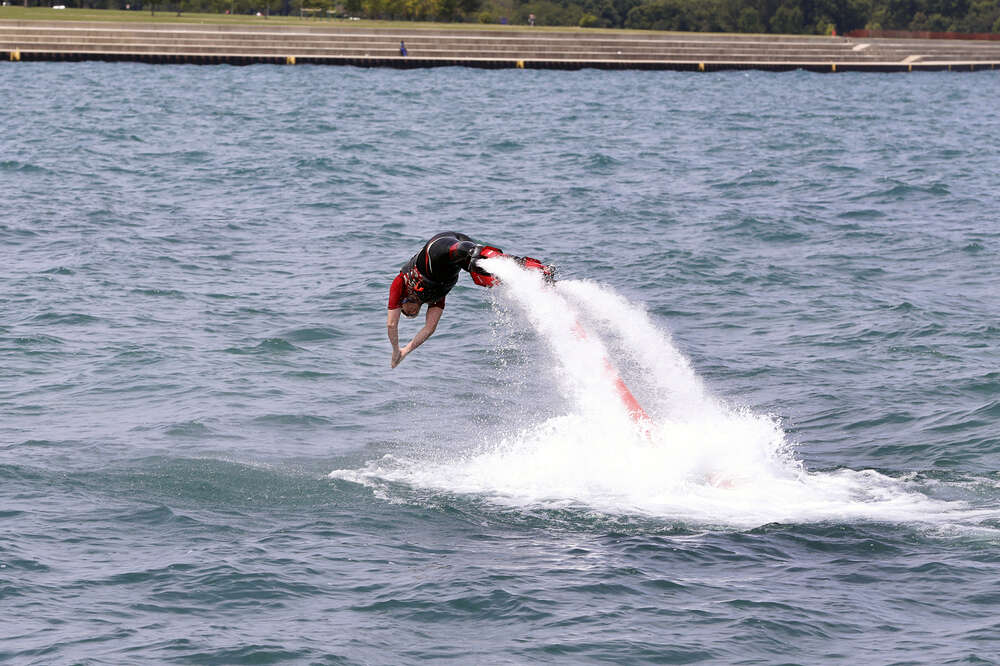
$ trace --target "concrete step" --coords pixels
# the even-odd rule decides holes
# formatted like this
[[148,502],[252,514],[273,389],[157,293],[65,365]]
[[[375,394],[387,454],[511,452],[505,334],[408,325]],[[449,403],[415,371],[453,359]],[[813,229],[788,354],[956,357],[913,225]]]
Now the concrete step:
[[[0,27],[0,37],[9,40],[46,38],[50,41],[62,39],[73,41],[84,39],[140,40],[161,38],[187,41],[206,41],[214,43],[246,42],[263,43],[275,42],[286,43],[305,43],[325,41],[334,41],[338,43],[399,43],[394,39],[389,40],[384,37],[367,35],[333,35],[327,36],[305,35],[279,35],[269,34],[259,35],[232,33],[224,35],[185,32],[169,33],[162,31],[87,31],[78,33],[69,31],[48,31],[4,30]],[[790,52],[819,50],[830,51],[850,51],[849,45],[819,43],[803,45],[763,42],[700,42],[696,40],[673,40],[663,42],[565,39],[555,40],[542,39],[538,40],[519,39],[515,40],[473,39],[430,38],[421,35],[407,40],[409,45],[446,44],[464,48],[479,48],[484,46],[501,45],[516,47],[528,47],[541,44],[552,45],[575,45],[580,47],[617,49],[632,48],[734,48],[743,49],[764,48],[769,50]]]
[[103,22],[86,22],[3,20],[0,24],[12,27],[66,29],[135,30],[177,32],[188,31],[218,33],[236,32],[311,33],[367,34],[387,36],[468,37],[510,38],[517,37],[532,39],[560,39],[657,41],[695,39],[700,42],[719,41],[764,41],[772,43],[793,42],[808,43],[822,41],[849,43],[849,38],[800,35],[764,35],[729,33],[686,33],[680,32],[580,30],[569,28],[559,31],[511,28],[497,30],[471,28],[437,29],[423,26],[416,22],[412,28],[356,28],[345,22],[315,25],[304,22],[298,25],[252,24],[142,23],[126,25]]
[[[117,53],[126,52],[149,53],[220,54],[318,56],[398,56],[398,48],[392,47],[357,48],[349,47],[334,48],[308,47],[293,48],[228,45],[200,45],[196,47],[167,43],[143,43],[127,44],[83,42],[77,44],[53,43],[20,44],[17,49],[24,52],[58,52]],[[474,51],[443,49],[425,49],[415,53],[410,51],[411,57],[428,58],[454,58],[463,57],[517,59],[567,59],[586,60],[591,59],[705,61],[788,61],[787,54],[735,53],[722,50],[712,53],[614,52],[608,51],[560,50],[555,49],[534,51],[487,49]],[[815,55],[799,59],[804,62],[866,62],[876,60],[870,56],[855,56],[836,57]],[[9,50],[0,41],[0,50]]]
[[[656,39],[648,37],[604,37],[597,33],[593,36],[587,36],[577,33],[566,35],[555,33],[539,33],[530,36],[498,35],[483,32],[467,35],[457,35],[450,32],[430,33],[418,30],[402,34],[406,39],[438,42],[444,40],[472,43],[501,42],[516,44],[547,42],[559,43],[568,42],[615,45],[630,44],[660,44],[684,42],[694,44],[720,43],[727,44],[765,44],[773,48],[810,48],[814,46],[829,47],[833,45],[849,48],[850,43],[840,40],[809,40],[798,42],[778,39],[723,36],[714,36],[703,38],[699,36],[673,36]],[[232,38],[289,40],[300,37],[320,39],[330,37],[348,41],[354,40],[367,41],[382,39],[397,39],[401,36],[369,32],[335,32],[327,34],[319,34],[307,32],[271,31],[266,32],[233,30],[222,32],[211,30],[177,30],[166,28],[151,29],[145,26],[140,28],[120,27],[89,28],[67,27],[46,28],[9,26],[10,22],[0,22],[0,28],[9,34],[53,34],[80,35],[85,37],[137,35],[148,34],[170,34],[180,36],[202,36],[216,40],[224,40]]]
[[[67,53],[169,53],[193,55],[202,54],[262,55],[271,56],[378,57],[398,57],[398,48],[341,48],[337,49],[319,48],[243,48],[231,46],[203,46],[196,48],[167,44],[140,44],[128,45],[83,43],[67,49],[64,45],[48,45],[43,43],[18,48],[22,52]],[[786,55],[715,53],[680,53],[670,54],[658,53],[567,51],[512,52],[495,50],[461,51],[442,49],[426,49],[410,57],[434,59],[447,58],[476,58],[518,60],[636,60],[690,62],[790,62]],[[822,57],[800,57],[794,62],[834,62],[849,63],[880,62],[877,58],[867,56],[838,58]]]
[[888,64],[970,62],[1000,64],[1000,42],[828,38],[830,37],[581,31],[483,30],[468,29],[446,30],[415,28],[354,29],[338,25],[309,26],[162,24],[109,25],[105,23],[0,21],[0,52],[14,60],[16,51],[73,60],[73,53],[84,57],[108,55],[112,59],[128,59],[129,52],[148,62],[185,61],[214,62],[231,55],[240,63],[305,58],[320,61],[372,60],[401,61],[398,53],[399,39],[405,39],[413,65],[441,61],[501,61],[507,64],[521,60],[561,62],[572,68],[573,62],[664,63],[725,63],[781,69],[805,63],[820,71],[837,63],[861,67]]
[[[743,45],[735,47],[696,45],[690,44],[634,46],[611,46],[604,44],[561,43],[557,44],[544,42],[519,45],[499,43],[489,43],[470,45],[443,40],[438,42],[427,42],[415,40],[408,45],[410,50],[447,49],[459,51],[488,50],[515,53],[577,50],[590,52],[669,53],[730,53],[749,54],[758,53],[779,55],[792,53],[807,54],[819,57],[854,56],[863,56],[870,52],[826,48],[792,51],[767,47],[750,48]],[[228,45],[250,48],[260,47],[309,48],[399,48],[395,41],[342,41],[338,39],[320,40],[271,40],[260,42],[253,40],[216,40],[173,38],[167,35],[153,37],[130,35],[113,38],[106,36],[86,38],[39,34],[27,35],[6,35],[0,30],[0,43],[28,45],[33,44],[65,45],[69,47],[83,43],[106,44],[171,44],[189,46],[205,46]]]
[[[598,53],[656,53],[671,54],[694,53],[711,53],[808,55],[816,58],[839,57],[866,57],[865,52],[819,44],[809,49],[791,49],[763,43],[757,44],[726,45],[721,43],[701,44],[690,42],[680,42],[665,44],[609,44],[605,42],[589,43],[578,41],[551,42],[545,41],[514,43],[489,41],[470,43],[451,40],[414,39],[408,45],[409,50],[448,49],[458,51],[499,51],[513,53],[564,51],[574,50]],[[230,45],[241,48],[271,48],[278,47],[291,49],[314,48],[398,48],[398,42],[383,40],[344,40],[338,36],[327,39],[272,39],[262,40],[239,38],[217,40],[167,34],[125,33],[119,35],[99,34],[85,36],[58,33],[38,32],[28,34],[0,31],[0,43],[27,46],[32,44],[65,45],[69,49],[80,43],[147,44],[172,44],[189,46],[210,45]]]

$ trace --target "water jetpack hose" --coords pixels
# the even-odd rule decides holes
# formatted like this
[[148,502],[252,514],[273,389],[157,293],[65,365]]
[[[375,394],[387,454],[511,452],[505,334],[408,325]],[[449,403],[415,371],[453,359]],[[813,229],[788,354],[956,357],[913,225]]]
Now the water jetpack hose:
[[[605,374],[613,384],[618,395],[633,421],[641,425],[648,425],[651,419],[631,392],[609,359],[606,356],[603,360]],[[574,327],[574,332],[578,338],[585,339],[589,336],[577,320]]]
[[[630,416],[638,425],[648,426],[651,419],[631,392],[609,359],[605,357],[603,362],[605,374],[612,383],[619,397]],[[489,246],[483,246],[480,250],[476,259],[506,256],[515,260],[518,264],[527,269],[540,271],[545,281],[552,285],[555,281],[555,268],[551,265],[546,265],[536,259],[529,257],[518,257],[511,255],[506,255],[497,248]],[[492,287],[499,283],[499,278],[480,268],[474,259],[470,266],[470,272],[476,285]],[[576,321],[574,331],[579,339],[586,339],[587,335],[581,324]]]

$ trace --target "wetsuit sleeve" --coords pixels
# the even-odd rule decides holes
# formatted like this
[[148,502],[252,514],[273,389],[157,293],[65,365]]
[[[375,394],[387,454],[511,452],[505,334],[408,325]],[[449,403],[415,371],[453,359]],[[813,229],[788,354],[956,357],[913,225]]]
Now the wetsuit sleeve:
[[396,309],[401,307],[405,289],[404,286],[403,276],[400,272],[393,281],[390,287],[390,292],[388,304],[388,310]]

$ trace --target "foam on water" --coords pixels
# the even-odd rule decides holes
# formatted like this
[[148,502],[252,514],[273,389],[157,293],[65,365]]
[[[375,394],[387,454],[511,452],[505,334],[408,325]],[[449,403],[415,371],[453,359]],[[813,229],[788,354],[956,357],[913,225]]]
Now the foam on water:
[[[634,513],[702,524],[749,527],[775,522],[849,521],[856,520],[951,523],[974,517],[964,502],[935,500],[920,492],[915,482],[896,479],[871,470],[807,471],[794,454],[794,447],[775,417],[728,405],[712,395],[667,334],[657,327],[642,309],[606,287],[587,281],[560,281],[554,288],[543,283],[540,275],[504,259],[490,259],[487,267],[502,279],[502,286],[493,290],[502,306],[512,305],[524,316],[508,318],[513,326],[526,321],[551,350],[552,367],[532,374],[549,376],[558,389],[567,413],[537,423],[523,424],[512,417],[506,432],[486,431],[479,442],[461,453],[451,452],[426,459],[387,456],[358,470],[336,470],[329,476],[372,484],[388,481],[485,497],[504,506],[534,508],[578,507],[615,514]],[[606,370],[610,356],[651,418],[634,421],[614,388],[614,371]]]

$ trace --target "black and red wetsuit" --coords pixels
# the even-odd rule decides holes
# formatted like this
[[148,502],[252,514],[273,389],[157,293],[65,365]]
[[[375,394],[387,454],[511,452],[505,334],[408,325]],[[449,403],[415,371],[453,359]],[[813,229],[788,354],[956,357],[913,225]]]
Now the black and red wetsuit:
[[476,267],[476,261],[484,246],[477,243],[467,235],[456,232],[443,232],[432,237],[419,252],[405,264],[391,285],[388,309],[400,308],[408,293],[423,303],[430,303],[432,307],[444,307],[446,294],[456,285],[461,270],[486,273]]

